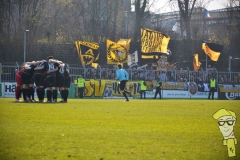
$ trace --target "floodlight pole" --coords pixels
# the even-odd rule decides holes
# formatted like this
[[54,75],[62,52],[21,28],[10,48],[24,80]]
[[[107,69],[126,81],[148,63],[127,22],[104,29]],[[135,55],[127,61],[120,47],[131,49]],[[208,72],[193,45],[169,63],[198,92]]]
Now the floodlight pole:
[[100,70],[100,80],[101,78],[101,70],[102,70],[100,65],[98,63],[98,67]]
[[207,53],[206,56],[206,72],[207,70],[207,62],[208,58],[207,57]]
[[127,21],[128,15],[128,11],[124,11],[124,38],[128,38],[128,26]]
[[30,30],[25,30],[24,33],[24,64],[26,61],[26,33]]
[[229,68],[228,69],[230,73],[230,82],[231,80],[231,64],[232,56],[229,56]]
[[83,75],[85,79],[86,77],[85,78],[86,74],[86,70],[85,65],[82,64],[82,65],[84,69],[84,75]]
[[229,56],[229,68],[228,69],[230,73],[231,71],[231,64],[232,56]]

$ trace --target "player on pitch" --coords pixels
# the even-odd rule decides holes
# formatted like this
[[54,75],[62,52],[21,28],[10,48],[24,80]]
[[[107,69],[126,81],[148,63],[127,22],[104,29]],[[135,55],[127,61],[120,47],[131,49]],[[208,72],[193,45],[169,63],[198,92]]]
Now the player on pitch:
[[126,94],[127,92],[128,94],[130,93],[125,90],[124,89],[127,82],[129,78],[129,74],[123,69],[122,70],[122,65],[120,64],[117,65],[118,69],[116,71],[116,79],[120,81],[120,91],[124,96],[126,98],[125,102],[128,102],[129,100]]

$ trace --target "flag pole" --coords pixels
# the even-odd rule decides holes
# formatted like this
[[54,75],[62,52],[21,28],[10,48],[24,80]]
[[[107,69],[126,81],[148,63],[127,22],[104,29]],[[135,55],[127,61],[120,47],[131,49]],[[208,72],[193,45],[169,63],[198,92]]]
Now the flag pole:
[[207,70],[207,53],[206,55],[206,72]]

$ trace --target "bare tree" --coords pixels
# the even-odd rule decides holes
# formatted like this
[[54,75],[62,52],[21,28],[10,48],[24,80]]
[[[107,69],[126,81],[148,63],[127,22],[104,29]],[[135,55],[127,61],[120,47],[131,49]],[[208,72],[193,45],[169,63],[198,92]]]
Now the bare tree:
[[148,10],[147,9],[147,3],[149,3],[149,1],[147,0],[135,0],[135,4],[134,2],[135,7],[135,11],[136,15],[135,22],[134,30],[133,41],[135,41],[135,42],[139,40],[141,34],[140,33],[141,27],[142,29],[143,23],[145,18],[150,16],[150,14]]
[[[28,41],[34,41],[37,29],[39,25],[39,17],[41,16],[42,12],[43,9],[47,1],[45,0],[30,0],[32,1],[26,0],[13,1],[7,0],[2,0],[0,3],[0,12],[1,17],[0,21],[1,27],[0,31],[1,41],[6,47],[7,48],[5,53],[14,53],[16,58],[20,56],[17,56],[23,53],[23,37],[24,33],[27,29],[31,31],[28,35]],[[12,57],[8,55],[9,56],[7,56],[10,60]]]
[[[237,0],[229,0],[225,1],[222,1],[222,5],[226,7],[225,8],[219,15],[220,20],[216,22],[216,25],[212,25],[212,32],[210,37],[212,42],[223,44],[225,50],[228,50],[228,54],[223,54],[222,56],[226,59],[228,59],[229,54],[230,55],[234,57],[239,57],[239,52],[240,48],[239,44],[240,38],[240,32],[239,27],[240,29],[240,23],[239,18],[240,20],[240,14],[239,1]],[[224,23],[221,23],[223,18],[224,19],[225,19]],[[238,60],[238,67],[240,67],[239,62]]]
[[191,31],[190,22],[192,14],[196,0],[186,0],[182,1],[180,0],[176,0],[178,1],[178,5],[180,13],[180,16],[183,21],[185,28],[186,33],[186,37],[187,39],[191,39]]

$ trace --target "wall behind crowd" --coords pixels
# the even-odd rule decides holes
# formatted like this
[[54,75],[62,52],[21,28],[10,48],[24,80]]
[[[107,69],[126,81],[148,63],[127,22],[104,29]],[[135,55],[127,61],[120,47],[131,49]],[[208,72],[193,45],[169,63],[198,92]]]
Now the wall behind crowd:
[[[82,67],[80,60],[77,54],[76,48],[74,43],[70,44],[41,44],[39,43],[35,44],[31,44],[29,41],[27,44],[26,59],[28,61],[46,59],[49,55],[53,55],[57,59],[61,60],[69,64],[73,67]],[[193,59],[192,55],[195,53],[199,53],[199,60],[202,64],[202,68],[205,70],[206,59],[206,55],[201,48],[202,44],[202,41],[196,41],[190,40],[192,41],[182,40],[170,40],[170,41],[168,46],[173,54],[169,56],[168,61],[171,63],[177,63],[177,69],[189,67],[189,69],[193,70],[192,59]],[[0,63],[5,64],[12,64],[16,62],[21,64],[23,61],[23,48],[22,44],[0,44]],[[218,62],[213,62],[208,57],[208,64],[216,67],[218,71],[227,71],[228,65],[228,59],[229,55],[231,55],[233,48],[227,48],[225,47],[220,57]],[[106,54],[106,43],[101,43],[99,50],[101,54],[98,62],[100,66],[107,67]],[[139,54],[139,65],[150,64],[158,62],[156,59],[141,59]],[[136,50],[140,53],[141,49],[140,47],[140,43],[135,43],[131,42],[130,53],[132,53]],[[239,71],[240,65],[240,60],[231,60],[232,66],[232,71]]]

